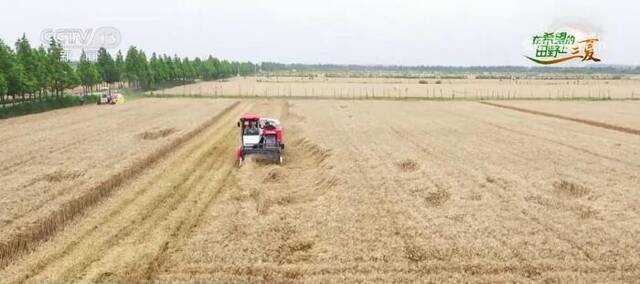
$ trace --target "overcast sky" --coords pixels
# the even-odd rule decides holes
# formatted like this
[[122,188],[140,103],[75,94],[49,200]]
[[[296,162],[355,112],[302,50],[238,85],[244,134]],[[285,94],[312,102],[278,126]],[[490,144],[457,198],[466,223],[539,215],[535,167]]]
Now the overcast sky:
[[428,1],[420,0],[370,1],[328,0],[314,1],[292,0],[175,1],[125,0],[94,1],[90,0],[64,1],[0,0],[0,37],[11,45],[24,32],[31,41],[39,44],[42,30],[66,28],[85,30],[114,26],[121,34],[119,48],[124,50],[133,44],[149,53],[153,51],[191,57],[208,55],[237,60],[314,63],[426,65],[530,65],[523,56],[532,36],[554,28],[566,26],[575,27],[597,34],[601,41],[597,48],[598,56],[607,64],[640,64],[640,1],[514,0],[495,1],[453,0]]

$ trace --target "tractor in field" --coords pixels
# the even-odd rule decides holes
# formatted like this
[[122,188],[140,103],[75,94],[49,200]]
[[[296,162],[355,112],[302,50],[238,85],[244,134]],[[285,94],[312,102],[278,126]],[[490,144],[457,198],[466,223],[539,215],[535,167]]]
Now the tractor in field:
[[241,142],[236,151],[236,156],[240,167],[242,165],[247,155],[251,155],[261,159],[278,162],[280,164],[284,163],[283,151],[284,149],[283,130],[279,120],[274,118],[262,118],[258,115],[254,114],[246,114],[241,116],[237,124],[240,129]]
[[107,104],[121,104],[125,102],[125,98],[122,94],[117,92],[113,92],[112,93],[110,89],[104,89],[97,93],[98,98],[97,103],[98,105]]

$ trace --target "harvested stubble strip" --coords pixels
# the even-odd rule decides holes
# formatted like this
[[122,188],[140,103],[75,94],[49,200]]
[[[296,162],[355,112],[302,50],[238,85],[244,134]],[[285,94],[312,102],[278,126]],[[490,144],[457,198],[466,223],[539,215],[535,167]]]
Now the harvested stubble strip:
[[129,179],[133,178],[140,173],[150,165],[158,161],[169,153],[174,151],[176,148],[211,126],[223,116],[239,105],[240,101],[236,101],[193,130],[158,149],[144,158],[135,162],[130,166],[115,174],[96,186],[88,189],[83,195],[62,205],[48,216],[37,221],[23,230],[8,237],[6,241],[0,244],[0,267],[4,267],[9,264],[11,260],[21,253],[29,251],[35,248],[39,242],[46,241],[58,231],[75,218],[89,208],[110,195],[117,188]]
[[603,128],[617,131],[631,134],[640,135],[640,130],[621,126],[609,124],[601,122],[583,119],[571,117],[550,113],[533,110],[517,107],[511,106],[488,102],[479,102],[486,105],[488,105],[503,108],[526,113],[539,115],[549,117],[571,121],[580,123],[592,126]]

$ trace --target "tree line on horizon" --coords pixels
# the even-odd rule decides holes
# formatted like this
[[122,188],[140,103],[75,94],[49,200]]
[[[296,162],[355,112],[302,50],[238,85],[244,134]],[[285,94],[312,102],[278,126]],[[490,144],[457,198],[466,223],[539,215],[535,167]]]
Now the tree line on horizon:
[[206,59],[171,56],[153,53],[148,58],[144,51],[131,45],[124,56],[121,50],[113,56],[104,47],[98,50],[96,60],[90,60],[83,49],[79,62],[71,62],[65,59],[62,45],[52,38],[47,46],[33,47],[24,34],[15,44],[14,50],[0,38],[0,105],[11,104],[18,102],[32,101],[63,96],[64,90],[82,86],[84,93],[94,90],[96,86],[118,84],[138,88],[152,88],[163,85],[188,83],[197,80],[214,80],[227,78],[237,75],[246,76],[256,71],[256,65],[250,62],[242,62],[222,60],[210,55]]

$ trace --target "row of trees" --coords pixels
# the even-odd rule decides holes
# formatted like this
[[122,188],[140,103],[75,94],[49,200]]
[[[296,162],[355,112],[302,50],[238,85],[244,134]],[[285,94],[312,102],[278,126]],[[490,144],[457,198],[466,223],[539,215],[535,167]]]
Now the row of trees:
[[125,56],[120,50],[113,57],[104,47],[98,50],[96,60],[90,60],[84,50],[78,62],[69,62],[63,56],[64,51],[60,43],[51,38],[49,46],[32,47],[24,34],[15,44],[15,51],[0,39],[0,104],[4,105],[33,100],[38,100],[53,96],[62,96],[63,90],[82,86],[85,93],[93,90],[96,86],[117,84],[138,88],[152,88],[169,84],[180,84],[200,80],[213,80],[226,78],[237,75],[245,76],[254,73],[257,66],[250,62],[240,62],[221,60],[211,56],[205,59],[196,58],[192,59],[153,53],[148,58],[144,51],[132,46],[127,51]]
[[47,47],[32,48],[25,36],[24,36],[15,43],[15,52],[0,39],[0,101],[4,105],[7,95],[12,97],[12,101],[16,101],[16,97],[21,98],[23,101],[27,99],[27,94],[31,98],[40,98],[49,94],[60,96],[64,89],[72,87],[79,81],[75,71],[69,64],[62,59],[63,50],[60,44],[53,39]]
[[104,48],[99,49],[96,62],[90,61],[85,53],[82,53],[77,69],[81,84],[86,90],[91,89],[95,86],[103,83],[110,84],[127,82],[131,87],[144,88],[151,88],[168,84],[180,84],[200,80],[216,80],[231,77],[236,75],[245,76],[255,72],[256,66],[250,62],[239,62],[223,60],[210,56],[204,60],[197,57],[193,60],[189,58],[172,57],[165,54],[159,55],[153,52],[148,59],[144,51],[131,46],[124,57],[121,51],[116,52],[115,58]]

